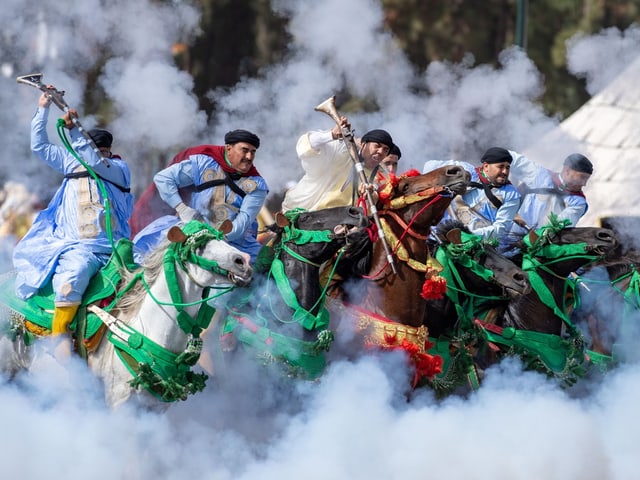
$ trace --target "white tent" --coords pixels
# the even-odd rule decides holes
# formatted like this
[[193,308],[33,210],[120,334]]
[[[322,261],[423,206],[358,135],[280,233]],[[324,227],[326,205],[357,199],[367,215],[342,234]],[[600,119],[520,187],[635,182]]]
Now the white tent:
[[562,160],[570,153],[577,152],[585,154],[594,164],[594,173],[584,191],[590,206],[578,226],[600,226],[600,218],[613,217],[632,220],[635,226],[640,220],[640,56],[626,68],[613,82],[592,98],[540,141],[525,151],[527,156],[554,170],[559,170]]

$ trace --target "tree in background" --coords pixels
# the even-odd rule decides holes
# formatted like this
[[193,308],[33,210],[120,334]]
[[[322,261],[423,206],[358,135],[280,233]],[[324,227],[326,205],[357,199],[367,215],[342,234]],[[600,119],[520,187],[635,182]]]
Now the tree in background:
[[[440,0],[381,0],[385,15],[385,27],[391,31],[410,61],[421,71],[434,60],[458,63],[468,54],[472,54],[476,64],[497,64],[498,53],[515,43],[516,23],[519,0],[455,0],[444,2]],[[243,76],[257,76],[261,68],[281,60],[287,53],[288,35],[286,29],[286,20],[273,14],[269,0],[196,0],[202,10],[201,33],[191,45],[183,45],[176,55],[177,62],[193,75],[195,82],[195,92],[203,109],[210,114],[215,108],[206,93],[215,88],[231,87]],[[578,108],[589,98],[582,81],[569,73],[566,67],[566,41],[576,33],[592,34],[608,27],[616,27],[623,30],[639,19],[640,9],[638,2],[613,0],[538,0],[527,3],[526,52],[545,77],[546,90],[541,101],[547,114],[566,117]]]

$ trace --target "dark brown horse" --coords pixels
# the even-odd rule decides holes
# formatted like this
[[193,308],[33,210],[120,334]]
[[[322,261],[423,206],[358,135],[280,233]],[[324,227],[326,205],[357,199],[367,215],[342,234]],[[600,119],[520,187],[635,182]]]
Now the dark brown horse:
[[428,300],[424,323],[428,328],[430,337],[434,345],[429,352],[440,355],[443,360],[442,372],[427,383],[440,395],[479,387],[480,377],[478,368],[495,361],[494,352],[488,346],[478,322],[489,325],[499,322],[510,301],[517,299],[531,291],[526,273],[509,259],[499,254],[493,246],[478,236],[471,234],[461,222],[455,220],[439,225],[436,233],[439,243],[434,248],[435,258],[442,267],[440,275],[446,279],[446,296],[441,299]]
[[435,258],[443,267],[442,275],[447,281],[447,295],[441,299],[428,300],[424,323],[428,327],[430,336],[436,338],[442,335],[455,336],[454,330],[463,323],[472,323],[475,318],[485,318],[488,314],[493,318],[500,318],[509,302],[529,293],[531,289],[526,273],[512,261],[497,252],[493,245],[470,233],[461,222],[454,220],[446,222],[438,227],[437,236],[439,243],[435,247]]
[[614,356],[617,361],[627,358],[638,358],[635,339],[640,338],[640,324],[637,319],[640,311],[640,250],[637,245],[637,233],[640,226],[640,219],[633,217],[603,217],[601,221],[602,226],[613,230],[619,242],[618,247],[602,261],[597,263],[595,267],[582,276],[582,280],[589,289],[589,294],[583,295],[583,300],[573,316],[577,320],[587,321],[592,350],[605,355]]
[[494,325],[479,323],[489,344],[494,346],[498,353],[518,354],[526,367],[542,371],[568,384],[574,384],[598,358],[589,358],[583,334],[571,319],[570,313],[579,297],[579,278],[575,271],[600,261],[616,249],[617,241],[611,230],[600,228],[565,228],[567,223],[552,221],[549,225],[529,234],[522,243],[522,269],[527,271],[533,291],[510,303],[501,321]]
[[302,210],[276,214],[276,224],[269,227],[277,235],[273,242],[273,247],[267,260],[263,256],[265,248],[258,258],[258,263],[263,262],[268,271],[265,277],[257,280],[249,291],[227,304],[227,314],[222,327],[222,335],[225,350],[229,351],[240,345],[247,351],[264,361],[267,357],[284,365],[287,373],[305,378],[315,378],[321,374],[325,365],[324,353],[328,348],[333,337],[329,329],[329,314],[325,306],[325,293],[319,281],[319,269],[322,264],[337,254],[338,258],[349,255],[351,247],[358,248],[362,242],[369,242],[368,228],[370,223],[363,210],[357,207],[336,207],[312,212]]
[[522,245],[523,249],[522,265],[524,270],[528,272],[534,291],[515,302],[510,302],[504,325],[538,332],[561,335],[563,328],[570,328],[568,314],[573,304],[577,277],[574,272],[603,260],[614,251],[618,243],[614,234],[610,229],[591,227],[565,228],[554,228],[550,226],[529,234]]
[[419,372],[434,373],[425,354],[425,346],[427,334],[423,321],[426,305],[423,296],[426,281],[434,274],[432,261],[426,243],[431,227],[440,221],[453,196],[464,192],[470,178],[469,172],[458,166],[446,166],[422,175],[402,176],[380,189],[379,213],[384,233],[391,251],[397,273],[393,273],[384,246],[378,241],[374,243],[372,258],[368,272],[360,279],[345,283],[346,301],[331,303],[332,321],[339,322],[339,330],[356,331],[355,338],[360,347],[403,349],[410,353]]

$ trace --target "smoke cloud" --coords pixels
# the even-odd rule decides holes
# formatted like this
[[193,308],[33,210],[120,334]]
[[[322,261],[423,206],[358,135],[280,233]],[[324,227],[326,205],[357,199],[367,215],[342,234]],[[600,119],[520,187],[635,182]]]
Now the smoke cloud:
[[[50,359],[45,342],[38,346],[34,369],[12,381],[0,376],[0,472],[4,478],[158,478],[275,479],[303,477],[311,479],[420,478],[599,479],[622,480],[635,478],[640,447],[640,415],[636,406],[640,390],[640,369],[634,364],[623,366],[579,392],[566,392],[538,374],[523,372],[515,360],[489,369],[483,389],[469,396],[438,401],[425,390],[407,402],[402,387],[406,379],[400,360],[392,355],[333,364],[318,384],[290,384],[246,367],[222,385],[211,382],[205,391],[161,414],[122,409],[111,412],[104,407],[99,384],[78,360],[63,368]],[[225,131],[241,127],[257,132],[262,141],[256,164],[275,193],[302,174],[293,148],[299,135],[309,129],[332,128],[332,120],[312,108],[344,88],[379,105],[377,112],[347,112],[358,135],[372,128],[387,128],[402,149],[401,169],[418,168],[429,158],[457,158],[476,162],[485,148],[495,144],[522,151],[558,125],[559,119],[548,117],[536,103],[544,88],[544,79],[524,53],[514,47],[501,53],[499,66],[477,65],[471,55],[460,63],[432,62],[424,72],[416,72],[383,28],[380,3],[372,0],[274,0],[274,13],[290,15],[292,41],[286,62],[268,67],[258,79],[243,78],[234,88],[209,92],[219,109],[213,119],[198,109],[191,77],[173,64],[170,45],[190,40],[198,28],[199,12],[186,2],[110,1],[5,0],[0,15],[0,143],[0,180],[21,182],[47,200],[59,182],[29,151],[29,124],[40,92],[15,82],[17,75],[43,71],[44,81],[66,91],[65,100],[80,112],[82,124],[91,129],[97,119],[83,116],[84,72],[95,71],[104,95],[113,103],[114,119],[108,126],[116,138],[114,150],[130,162],[137,190],[146,186],[142,174],[153,156],[161,152],[168,157],[191,144],[221,142]],[[568,44],[571,70],[587,80],[590,93],[599,91],[634,57],[638,42],[637,26],[622,32],[610,29],[596,36],[575,38]],[[10,270],[11,239],[0,244],[1,273]],[[103,66],[94,64],[104,50],[114,54]]]

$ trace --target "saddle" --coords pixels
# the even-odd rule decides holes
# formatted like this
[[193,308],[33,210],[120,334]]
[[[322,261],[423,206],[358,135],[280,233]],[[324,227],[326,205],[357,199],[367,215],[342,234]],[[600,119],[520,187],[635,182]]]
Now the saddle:
[[[129,270],[140,267],[133,261],[133,243],[129,240],[124,238],[119,240],[116,246],[117,255],[112,255],[108,262],[91,280],[86,290],[76,316],[70,325],[70,329],[76,333],[76,338],[83,338],[85,347],[90,351],[97,346],[106,328],[102,321],[94,313],[87,313],[87,305],[97,303],[108,312],[116,305],[111,305],[121,279],[123,267]],[[55,295],[50,281],[39,290],[38,294],[26,300],[22,300],[15,295],[15,272],[0,280],[0,301],[19,315],[24,317],[25,335],[25,341],[27,345],[33,343],[34,337],[48,336],[51,332]]]

